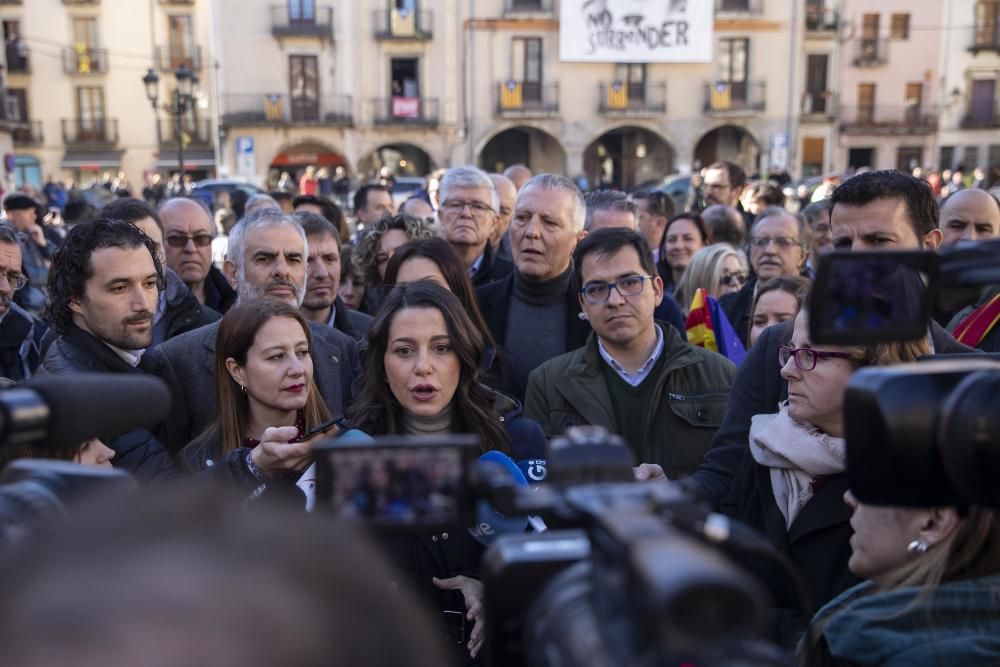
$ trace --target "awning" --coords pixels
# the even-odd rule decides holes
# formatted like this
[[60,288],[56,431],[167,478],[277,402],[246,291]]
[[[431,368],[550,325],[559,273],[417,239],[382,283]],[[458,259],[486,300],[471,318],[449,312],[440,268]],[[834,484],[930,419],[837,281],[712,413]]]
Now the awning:
[[120,150],[92,151],[94,150],[75,150],[71,149],[66,151],[61,164],[62,168],[97,169],[119,167],[121,164],[121,158],[124,151]]
[[[185,169],[192,167],[215,167],[215,157],[213,149],[191,149],[184,151],[184,157]],[[178,157],[176,149],[160,149],[156,166],[159,168],[176,168],[178,165]]]

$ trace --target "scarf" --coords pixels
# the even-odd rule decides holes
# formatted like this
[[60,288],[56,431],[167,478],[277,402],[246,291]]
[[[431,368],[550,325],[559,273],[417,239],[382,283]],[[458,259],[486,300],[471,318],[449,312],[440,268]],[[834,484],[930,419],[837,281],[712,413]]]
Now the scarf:
[[786,528],[790,528],[797,515],[814,494],[813,483],[815,478],[844,472],[846,468],[845,440],[822,433],[812,425],[795,422],[788,414],[788,406],[786,401],[780,405],[778,414],[761,414],[753,416],[750,431],[750,448],[752,456],[757,463],[770,469],[770,476],[775,501],[785,520]]

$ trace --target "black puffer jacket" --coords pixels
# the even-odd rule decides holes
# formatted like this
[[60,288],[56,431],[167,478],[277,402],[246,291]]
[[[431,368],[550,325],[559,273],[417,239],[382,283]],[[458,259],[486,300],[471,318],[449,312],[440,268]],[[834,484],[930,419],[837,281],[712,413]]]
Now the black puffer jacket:
[[[110,348],[95,337],[71,324],[65,334],[55,339],[48,348],[37,375],[62,375],[84,372],[109,373],[142,373],[143,369],[130,366]],[[117,453],[112,464],[117,468],[127,470],[143,481],[158,481],[176,478],[178,473],[165,448],[148,430],[142,429],[116,436],[107,444]],[[139,402],[142,397],[135,397]]]

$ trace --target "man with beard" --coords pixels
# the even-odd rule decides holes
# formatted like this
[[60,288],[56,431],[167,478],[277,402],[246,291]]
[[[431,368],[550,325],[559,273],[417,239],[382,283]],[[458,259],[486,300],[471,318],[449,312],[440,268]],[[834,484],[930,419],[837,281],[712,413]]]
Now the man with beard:
[[[48,348],[38,374],[58,375],[85,372],[112,373],[143,373],[140,362],[152,340],[154,314],[163,284],[163,272],[152,240],[130,222],[102,218],[75,226],[53,256],[49,274],[48,287],[50,300],[45,315],[50,325],[59,335]],[[137,430],[111,439],[109,445],[116,453],[113,464],[147,480],[173,477],[176,472],[162,445],[146,430]]]
[[[295,218],[278,209],[266,208],[251,212],[231,230],[224,274],[237,294],[237,302],[260,297],[278,298],[300,308],[306,293],[307,242],[304,230]],[[171,339],[150,351],[150,365],[170,385],[173,401],[163,437],[171,453],[175,454],[208,426],[216,413],[214,369],[215,344],[219,326],[217,322]],[[360,360],[356,344],[352,338],[336,329],[317,322],[309,322],[313,342],[311,352],[315,370],[314,380],[331,414],[342,414],[351,397],[351,383],[360,372]]]
[[27,278],[22,272],[22,255],[16,230],[10,224],[0,223],[0,376],[16,382],[32,377],[41,360],[40,353],[42,339],[48,329],[46,325],[13,302],[14,293],[26,284]]

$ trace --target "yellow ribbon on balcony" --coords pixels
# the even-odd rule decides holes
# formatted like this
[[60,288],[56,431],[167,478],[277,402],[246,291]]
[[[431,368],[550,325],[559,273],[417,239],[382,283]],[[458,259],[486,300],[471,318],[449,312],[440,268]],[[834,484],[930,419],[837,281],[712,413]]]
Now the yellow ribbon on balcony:
[[729,84],[724,82],[719,82],[714,84],[711,90],[710,101],[710,106],[712,110],[719,111],[729,110],[732,106],[731,89]]
[[501,85],[500,98],[500,105],[501,109],[521,109],[523,105],[522,85],[521,82],[510,80]]
[[264,110],[265,120],[271,122],[277,122],[283,119],[283,106],[282,99],[280,95],[273,94],[265,96],[264,103]]
[[78,42],[73,44],[76,55],[77,72],[86,74],[91,72],[91,59],[89,46],[85,43]]
[[615,81],[608,87],[606,104],[609,109],[627,109],[629,102],[628,87],[620,81]]

